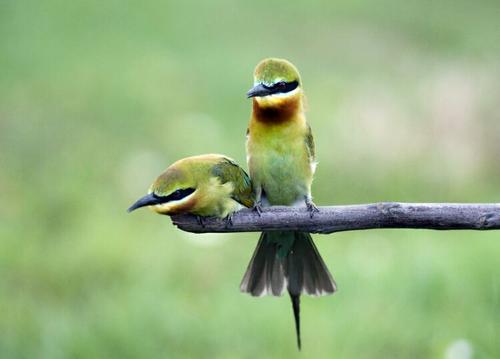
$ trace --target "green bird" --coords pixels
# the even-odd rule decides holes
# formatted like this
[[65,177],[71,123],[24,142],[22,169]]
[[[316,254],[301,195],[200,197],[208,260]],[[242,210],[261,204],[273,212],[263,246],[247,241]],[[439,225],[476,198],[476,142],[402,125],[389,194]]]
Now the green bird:
[[[259,62],[254,73],[254,87],[248,91],[247,96],[252,99],[253,107],[247,134],[247,160],[255,194],[255,208],[260,214],[262,206],[276,205],[297,206],[305,205],[312,215],[318,211],[312,200],[311,187],[316,166],[314,141],[311,130],[304,113],[304,95],[301,78],[295,66],[283,59],[270,58]],[[281,296],[286,289],[291,297],[295,321],[298,348],[301,349],[300,324],[300,294],[316,296],[331,294],[336,291],[336,284],[317,250],[309,233],[290,231],[262,232],[255,251],[240,286],[241,291],[256,296],[270,295]]]
[[169,166],[152,184],[147,195],[136,201],[128,210],[130,212],[138,208],[148,206],[157,213],[169,215],[190,213],[197,216],[200,223],[203,224],[203,217],[216,217],[226,219],[230,224],[233,213],[245,207],[254,207],[254,196],[251,181],[246,172],[235,162],[226,156],[214,154],[207,154],[182,159]]

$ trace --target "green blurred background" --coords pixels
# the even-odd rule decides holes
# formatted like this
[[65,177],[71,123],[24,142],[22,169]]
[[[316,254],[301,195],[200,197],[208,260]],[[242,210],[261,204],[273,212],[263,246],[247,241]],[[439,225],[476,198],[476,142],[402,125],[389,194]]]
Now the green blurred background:
[[319,165],[313,190],[318,205],[390,201],[423,202],[500,202],[500,6],[498,1],[313,1],[212,1],[208,2],[116,1],[0,1],[0,358],[251,358],[255,357],[348,358],[500,358],[500,232],[373,230],[314,237],[341,290],[332,297],[303,298],[303,354],[297,354],[291,308],[288,297],[254,299],[239,293],[238,285],[257,241],[258,234],[194,235],[175,230],[169,219],[144,210],[128,215],[125,208],[145,192],[153,178],[175,160],[194,154],[220,152],[245,163],[244,136],[251,106],[244,93],[252,86],[252,69],[261,58],[272,56],[288,58],[301,70],[308,99],[308,117],[316,137]]

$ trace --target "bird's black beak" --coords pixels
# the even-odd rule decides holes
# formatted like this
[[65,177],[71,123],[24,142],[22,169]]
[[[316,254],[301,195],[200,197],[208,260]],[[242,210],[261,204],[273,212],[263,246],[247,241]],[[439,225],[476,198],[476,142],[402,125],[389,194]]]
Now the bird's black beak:
[[131,212],[135,210],[136,209],[146,206],[154,205],[162,203],[166,202],[165,201],[164,199],[155,195],[153,194],[155,193],[151,193],[136,201],[132,206],[128,208],[127,212]]
[[257,97],[261,97],[266,96],[272,94],[272,90],[261,84],[260,83],[256,85],[251,89],[247,92],[247,98]]

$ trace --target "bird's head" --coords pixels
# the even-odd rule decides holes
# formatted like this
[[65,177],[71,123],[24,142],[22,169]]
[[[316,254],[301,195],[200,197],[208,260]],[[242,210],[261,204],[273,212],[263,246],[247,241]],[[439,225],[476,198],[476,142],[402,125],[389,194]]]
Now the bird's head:
[[302,94],[301,85],[301,81],[299,73],[296,67],[287,60],[274,58],[269,58],[261,61],[257,66],[254,72],[254,87],[247,92],[247,97],[255,99],[261,107],[270,107],[283,105],[287,100],[300,98]]
[[127,211],[130,212],[141,207],[148,206],[157,213],[170,215],[175,214],[188,213],[195,203],[196,184],[192,174],[182,161],[175,163],[171,166],[156,179],[149,189],[148,194],[135,202]]

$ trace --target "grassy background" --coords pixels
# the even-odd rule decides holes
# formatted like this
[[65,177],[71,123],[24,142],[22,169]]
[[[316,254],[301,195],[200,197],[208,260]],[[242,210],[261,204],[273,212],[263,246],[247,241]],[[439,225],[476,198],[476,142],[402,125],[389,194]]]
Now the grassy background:
[[251,87],[253,66],[263,57],[275,56],[288,58],[300,68],[308,97],[308,116],[316,137],[320,164],[313,190],[318,205],[396,200],[422,202],[500,202],[500,38],[498,1],[345,1],[213,1],[209,2],[113,1],[4,1],[0,3],[0,358],[249,358],[258,357],[415,358],[492,358],[500,356],[500,245],[499,232],[364,231],[315,237],[318,246],[341,288],[334,297],[303,298],[303,354],[296,353],[291,307],[288,298],[255,299],[238,293],[238,285],[257,240],[257,234],[219,235],[191,235],[175,230],[168,219],[143,211],[127,215],[124,210],[146,190],[153,178],[175,159],[199,153],[221,152],[245,163],[244,136],[251,106],[244,93]]

